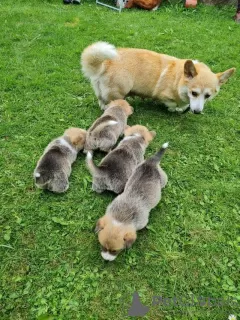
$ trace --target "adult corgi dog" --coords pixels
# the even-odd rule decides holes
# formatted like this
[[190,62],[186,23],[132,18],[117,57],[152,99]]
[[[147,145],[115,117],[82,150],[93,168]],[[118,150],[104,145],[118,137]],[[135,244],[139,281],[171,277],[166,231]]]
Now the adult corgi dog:
[[191,111],[195,113],[201,113],[206,102],[214,98],[219,91],[221,85],[225,83],[234,72],[236,68],[232,68],[217,74],[213,73],[208,66],[203,63],[193,60],[185,59],[181,59],[147,50],[130,48],[116,48],[111,44],[104,42],[97,42],[84,49],[81,56],[81,60],[82,70],[85,76],[90,79],[101,109],[111,101],[117,99],[123,99],[129,95],[137,95],[145,97],[151,97],[157,99],[168,107],[169,111],[174,111],[183,112],[190,106]]

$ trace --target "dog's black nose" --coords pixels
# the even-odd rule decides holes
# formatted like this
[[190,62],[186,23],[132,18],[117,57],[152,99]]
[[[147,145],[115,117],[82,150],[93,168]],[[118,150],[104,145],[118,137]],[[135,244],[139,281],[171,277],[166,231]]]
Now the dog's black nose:
[[201,112],[202,111],[194,110],[194,114],[200,114]]

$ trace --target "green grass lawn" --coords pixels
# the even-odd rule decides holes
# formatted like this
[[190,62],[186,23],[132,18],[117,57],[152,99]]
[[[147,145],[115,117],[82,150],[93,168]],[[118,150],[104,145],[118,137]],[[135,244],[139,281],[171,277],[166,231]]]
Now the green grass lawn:
[[[181,3],[173,6],[164,2],[157,12],[137,10],[124,11],[120,14],[109,9],[95,5],[94,1],[84,1],[81,6],[64,6],[61,0],[47,1],[3,0],[0,4],[0,146],[1,180],[0,217],[0,319],[55,319],[59,320],[92,319],[114,320],[126,318],[134,290],[138,292],[142,302],[151,307],[144,319],[177,319],[226,320],[231,313],[240,316],[240,291],[239,276],[240,254],[239,185],[240,91],[240,26],[231,21],[235,11],[234,7],[216,7],[200,6],[194,11],[185,10]],[[204,115],[194,115],[188,112],[182,115],[172,114],[151,100],[129,99],[135,110],[128,124],[142,124],[157,132],[156,138],[147,149],[146,156],[153,154],[163,142],[170,141],[170,147],[161,164],[169,176],[169,184],[163,192],[162,200],[152,212],[148,228],[139,232],[137,241],[130,250],[124,252],[113,262],[107,263],[101,257],[97,237],[92,230],[98,218],[103,215],[107,206],[115,196],[110,193],[99,195],[91,191],[91,177],[86,168],[84,155],[80,154],[70,177],[70,187],[66,194],[58,195],[35,189],[32,177],[33,170],[46,145],[70,126],[88,128],[101,112],[90,84],[81,74],[79,62],[80,54],[87,45],[98,40],[107,41],[117,46],[145,48],[184,58],[193,58],[206,62],[216,73],[235,66],[237,71],[214,100],[205,107]],[[154,296],[185,298],[188,302],[199,297],[229,299],[224,305],[186,306],[151,305]],[[238,299],[239,303],[232,303],[233,299]],[[100,160],[102,155],[98,154],[96,158]]]

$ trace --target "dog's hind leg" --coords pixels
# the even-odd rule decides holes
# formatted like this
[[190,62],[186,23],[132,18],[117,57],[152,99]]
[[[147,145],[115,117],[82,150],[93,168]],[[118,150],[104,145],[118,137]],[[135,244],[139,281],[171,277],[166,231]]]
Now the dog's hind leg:
[[159,171],[160,173],[160,180],[161,188],[163,188],[167,185],[168,179],[167,175],[164,170],[160,167]]

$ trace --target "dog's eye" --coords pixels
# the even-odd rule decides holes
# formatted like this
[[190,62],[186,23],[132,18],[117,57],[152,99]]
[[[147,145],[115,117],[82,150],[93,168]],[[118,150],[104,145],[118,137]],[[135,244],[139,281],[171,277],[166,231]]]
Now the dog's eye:
[[205,94],[205,99],[211,98],[209,97],[212,95],[208,94]]
[[195,97],[199,96],[197,95],[199,94],[195,91],[192,91],[192,95]]

